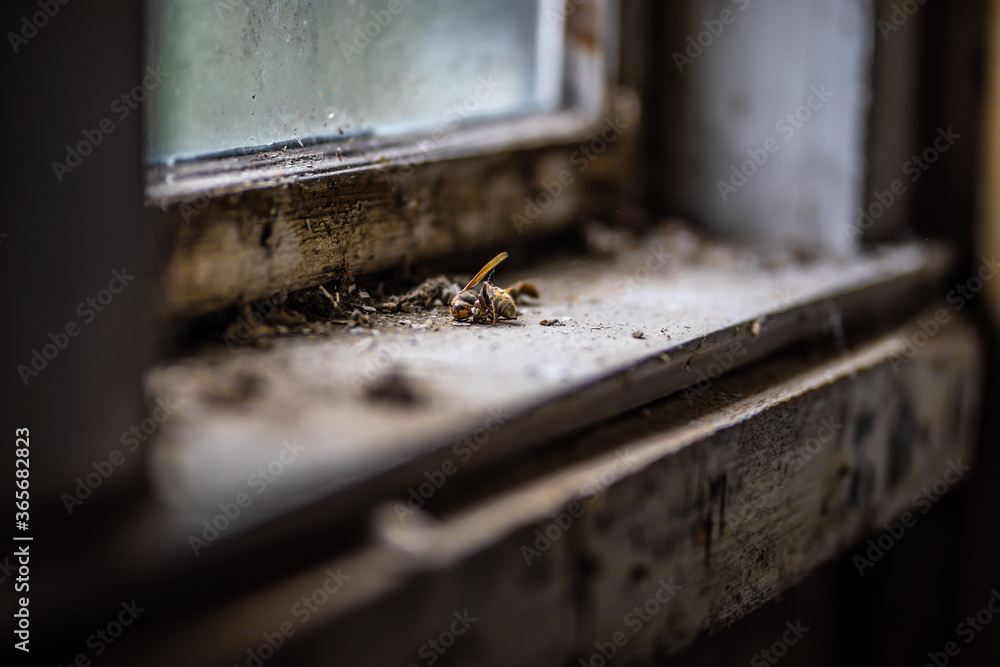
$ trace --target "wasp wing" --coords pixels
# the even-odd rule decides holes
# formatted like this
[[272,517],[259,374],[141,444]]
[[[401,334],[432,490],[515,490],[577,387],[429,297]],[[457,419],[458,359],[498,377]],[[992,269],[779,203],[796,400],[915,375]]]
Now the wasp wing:
[[508,252],[501,252],[486,264],[466,286],[462,291],[468,290],[481,280],[497,265],[508,257]]

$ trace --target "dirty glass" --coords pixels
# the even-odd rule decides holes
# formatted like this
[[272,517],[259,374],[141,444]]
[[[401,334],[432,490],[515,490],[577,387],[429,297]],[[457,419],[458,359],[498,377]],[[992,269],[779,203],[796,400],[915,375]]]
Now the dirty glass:
[[244,153],[263,148],[366,135],[387,136],[559,109],[562,100],[564,31],[561,0],[290,0],[150,0],[148,7],[147,63],[164,74],[149,96],[147,157],[155,163],[209,155]]

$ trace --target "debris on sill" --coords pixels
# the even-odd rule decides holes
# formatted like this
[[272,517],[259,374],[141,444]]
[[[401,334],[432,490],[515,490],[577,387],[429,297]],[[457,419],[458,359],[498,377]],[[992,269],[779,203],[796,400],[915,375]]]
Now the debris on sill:
[[616,228],[596,220],[590,220],[583,229],[582,236],[587,251],[592,257],[612,259],[623,259],[649,248],[657,248],[661,256],[667,258],[678,266],[691,265],[729,267],[736,265],[749,271],[755,270],[770,271],[809,261],[816,258],[806,250],[775,247],[757,247],[735,240],[721,241],[679,218],[668,218],[658,225],[640,232]]
[[460,291],[460,286],[441,275],[427,280],[403,295],[390,297],[384,302],[380,304],[380,309],[384,312],[393,313],[397,312],[408,313],[431,310],[438,306],[446,307]]
[[360,326],[370,328],[372,325],[371,317],[366,313],[364,313],[357,309],[355,309],[350,314],[346,320],[330,320],[334,324],[345,325],[349,327],[353,327]]
[[[435,330],[448,326],[468,326],[467,322],[454,322],[448,307],[465,282],[462,276],[436,275],[401,294],[387,295],[384,283],[360,284],[357,278],[276,295],[240,306],[230,318],[220,323],[224,329],[223,339],[229,347],[271,347],[282,336],[303,335],[314,339],[329,336],[346,328],[354,335],[378,335],[380,328],[397,326]],[[597,221],[589,221],[581,231],[587,256],[631,267],[639,258],[648,262],[648,255],[669,263],[665,270],[672,271],[695,265],[739,266],[748,271],[767,271],[802,262],[804,258],[788,252],[753,248],[733,242],[721,243],[679,219],[671,219],[642,233],[614,227]],[[539,291],[531,282],[519,281],[506,288],[518,305],[527,297],[539,299]],[[543,319],[537,323],[542,326],[566,326],[561,319]],[[643,331],[632,331],[632,338],[646,339]],[[596,331],[608,328],[601,323],[589,329]],[[759,325],[755,323],[751,333],[759,336]]]

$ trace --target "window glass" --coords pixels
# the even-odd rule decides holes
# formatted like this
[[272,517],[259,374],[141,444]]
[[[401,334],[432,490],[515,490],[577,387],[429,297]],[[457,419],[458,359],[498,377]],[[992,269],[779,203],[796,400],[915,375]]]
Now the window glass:
[[366,135],[389,136],[486,119],[553,111],[562,105],[565,32],[562,0],[285,0],[152,0],[149,5],[149,62],[166,73],[162,84],[150,93],[147,154],[154,163],[208,155],[230,154],[332,138]]

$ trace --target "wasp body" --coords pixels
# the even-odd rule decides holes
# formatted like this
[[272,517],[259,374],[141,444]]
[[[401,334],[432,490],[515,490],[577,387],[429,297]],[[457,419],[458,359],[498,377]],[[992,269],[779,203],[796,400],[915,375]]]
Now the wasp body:
[[479,296],[473,289],[466,289],[459,293],[453,300],[450,307],[454,319],[459,320],[463,320],[472,316],[473,310],[477,304]]
[[[498,264],[508,257],[507,252],[502,252],[485,265],[457,296],[451,301],[451,312],[455,320],[463,320],[470,317],[475,321],[491,321],[494,325],[498,317],[506,319],[515,319],[516,315],[515,297],[507,290],[494,286],[488,281],[484,282],[479,294],[473,288],[481,280]],[[516,293],[529,293],[533,291],[537,294],[533,287],[529,290],[524,290],[520,283],[514,287],[520,290]]]
[[494,286],[488,282],[484,282],[479,298],[480,306],[480,312],[482,319],[491,318],[494,325],[498,316],[506,319],[516,319],[516,303],[508,291]]

